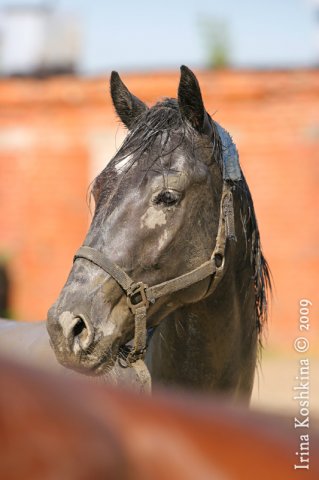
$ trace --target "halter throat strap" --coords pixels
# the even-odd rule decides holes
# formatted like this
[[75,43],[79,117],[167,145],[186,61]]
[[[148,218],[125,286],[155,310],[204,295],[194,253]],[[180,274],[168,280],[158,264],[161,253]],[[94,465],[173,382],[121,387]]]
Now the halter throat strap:
[[205,297],[211,294],[214,290],[222,277],[225,261],[225,250],[227,238],[235,239],[233,201],[232,188],[229,182],[224,181],[220,205],[220,210],[219,223],[215,246],[211,258],[196,268],[184,274],[164,282],[149,287],[148,285],[142,282],[136,282],[120,267],[99,251],[88,246],[81,246],[74,256],[74,261],[80,258],[85,259],[89,261],[97,266],[107,273],[119,284],[126,294],[128,306],[133,314],[135,323],[134,343],[132,351],[128,354],[127,361],[130,364],[144,357],[146,348],[147,330],[146,321],[147,313],[150,303],[155,303],[156,299],[168,294],[184,289],[206,278],[212,276],[212,280],[209,288],[205,295]]

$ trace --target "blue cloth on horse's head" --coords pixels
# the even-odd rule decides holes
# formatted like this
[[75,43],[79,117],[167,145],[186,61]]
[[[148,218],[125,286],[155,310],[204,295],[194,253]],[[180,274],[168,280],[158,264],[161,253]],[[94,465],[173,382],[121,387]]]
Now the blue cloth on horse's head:
[[239,158],[236,146],[233,141],[229,133],[222,127],[216,122],[215,123],[222,143],[223,155],[223,179],[228,180],[237,181],[242,179],[242,175],[239,163]]

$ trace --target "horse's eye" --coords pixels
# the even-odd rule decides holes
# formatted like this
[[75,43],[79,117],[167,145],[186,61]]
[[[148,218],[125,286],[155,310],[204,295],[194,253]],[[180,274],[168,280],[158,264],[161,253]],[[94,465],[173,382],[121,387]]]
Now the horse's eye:
[[158,194],[154,200],[154,203],[157,205],[171,206],[175,205],[178,201],[180,197],[180,195],[178,192],[169,190],[164,190]]

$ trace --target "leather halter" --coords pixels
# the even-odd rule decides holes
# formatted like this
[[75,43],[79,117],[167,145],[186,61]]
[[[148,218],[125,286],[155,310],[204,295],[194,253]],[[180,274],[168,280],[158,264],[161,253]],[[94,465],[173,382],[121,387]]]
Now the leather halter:
[[205,294],[203,298],[209,295],[214,291],[222,276],[224,268],[225,258],[226,238],[235,239],[233,201],[231,184],[226,180],[224,180],[220,204],[220,210],[219,223],[215,246],[211,258],[196,268],[184,274],[164,282],[149,287],[148,285],[141,282],[136,282],[121,268],[104,255],[102,252],[88,246],[82,246],[76,253],[74,257],[74,261],[80,258],[85,259],[96,265],[108,274],[119,284],[126,294],[128,306],[134,316],[135,324],[135,328],[133,349],[129,353],[126,359],[127,364],[130,365],[139,359],[143,359],[146,351],[147,329],[146,323],[147,313],[150,303],[155,303],[156,299],[186,288],[208,277],[212,276],[209,289]]

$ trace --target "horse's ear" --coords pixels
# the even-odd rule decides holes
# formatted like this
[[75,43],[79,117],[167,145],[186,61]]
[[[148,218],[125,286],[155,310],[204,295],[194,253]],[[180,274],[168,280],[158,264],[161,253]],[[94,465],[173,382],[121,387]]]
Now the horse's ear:
[[140,100],[129,92],[127,88],[120,78],[119,74],[114,71],[111,74],[110,85],[111,91],[111,95],[115,109],[118,115],[122,122],[126,125],[128,129],[131,129],[139,116],[148,110],[148,107]]
[[200,133],[210,135],[211,128],[208,117],[203,102],[198,80],[192,71],[187,67],[183,65],[181,68],[181,75],[178,90],[178,102],[180,111],[183,119],[186,120]]

